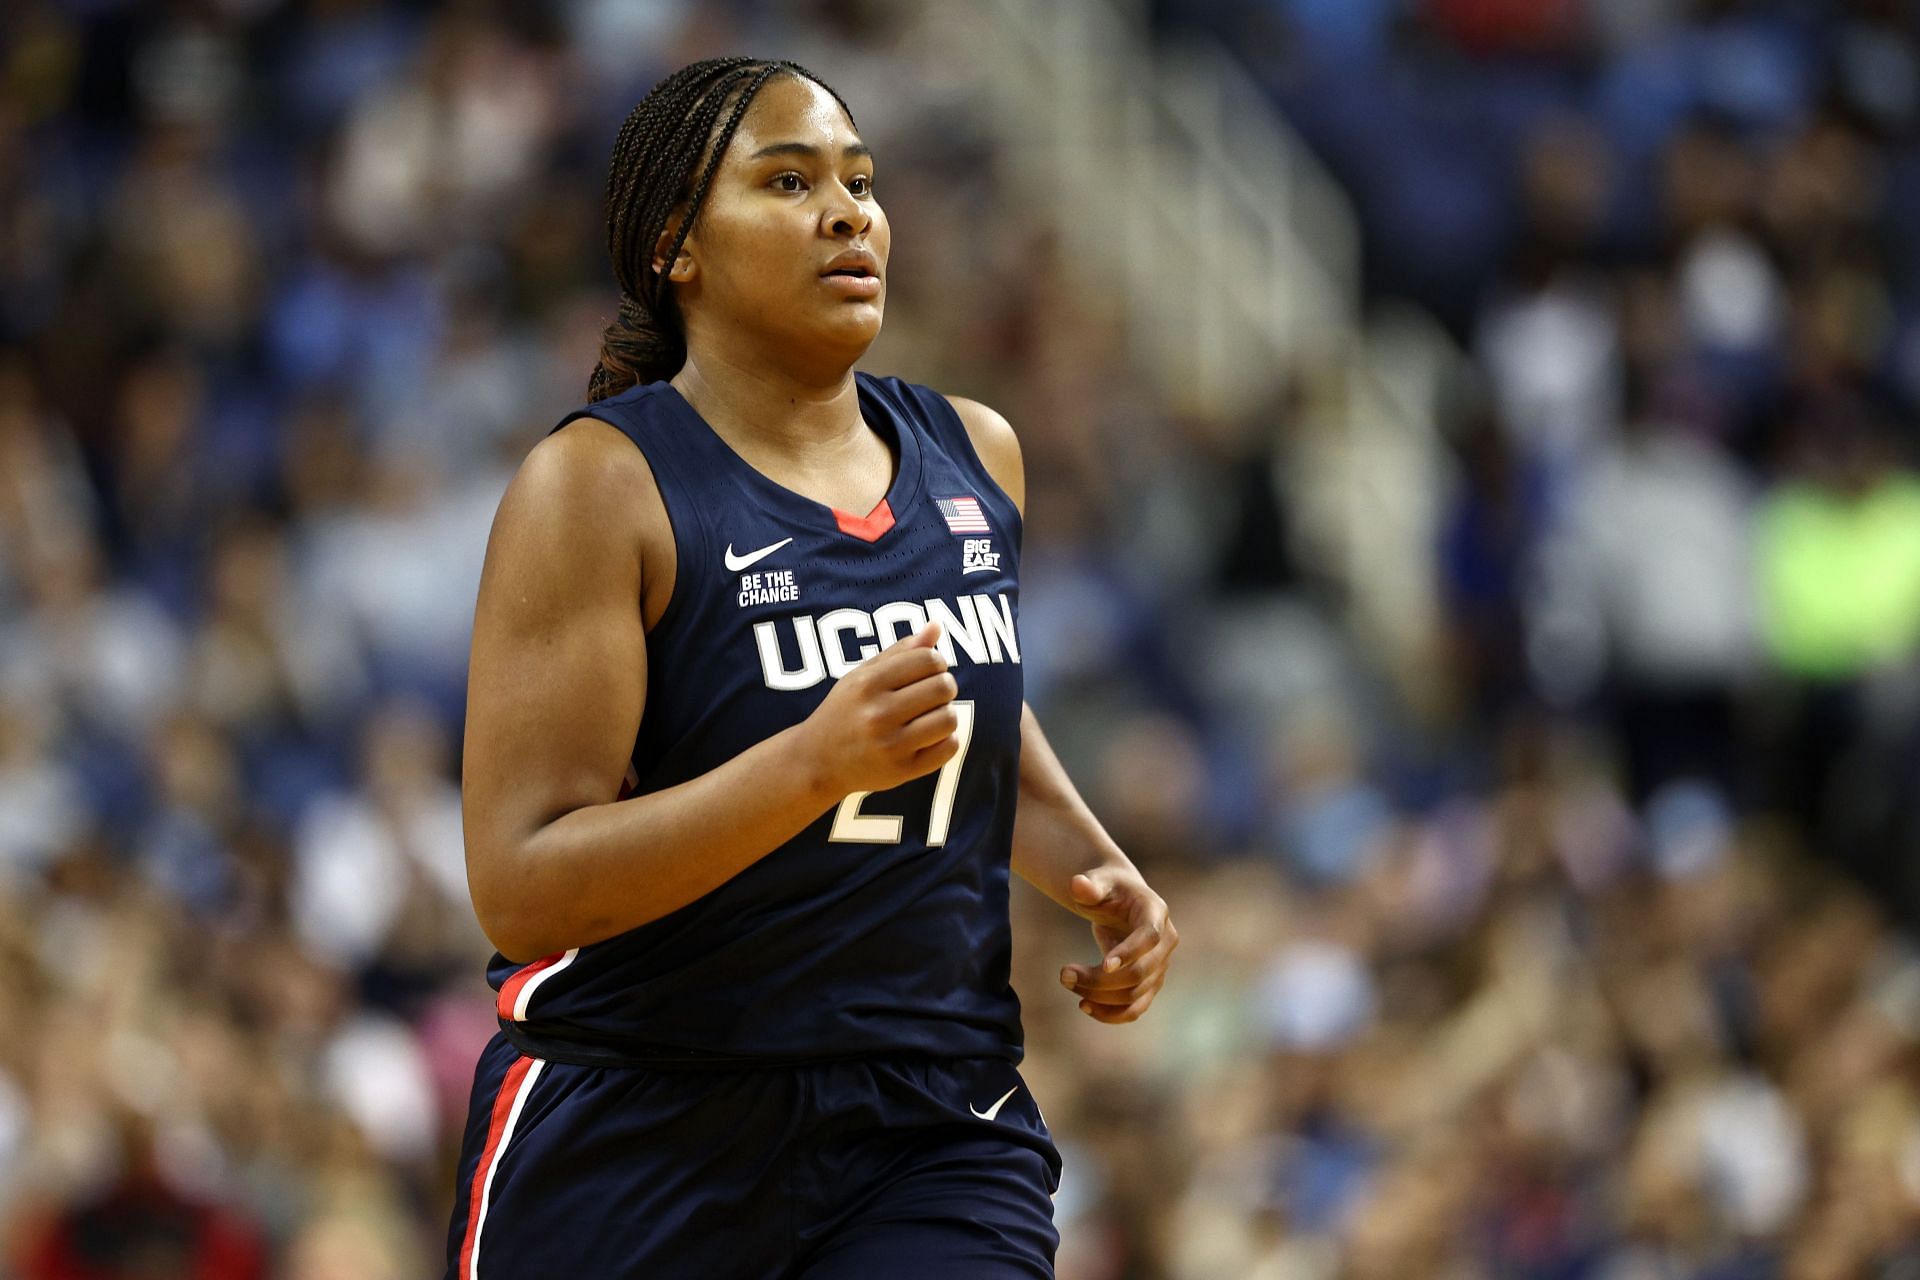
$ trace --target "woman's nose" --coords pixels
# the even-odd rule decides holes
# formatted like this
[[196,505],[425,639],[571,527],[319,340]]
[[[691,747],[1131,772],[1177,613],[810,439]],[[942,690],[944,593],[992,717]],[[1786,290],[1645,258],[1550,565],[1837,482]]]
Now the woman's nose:
[[859,201],[843,190],[827,211],[826,216],[831,233],[837,236],[861,232],[871,228],[872,216]]

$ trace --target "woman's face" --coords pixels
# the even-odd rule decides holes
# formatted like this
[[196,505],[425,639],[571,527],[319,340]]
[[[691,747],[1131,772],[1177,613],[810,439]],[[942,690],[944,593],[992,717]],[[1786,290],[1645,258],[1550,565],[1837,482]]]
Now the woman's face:
[[[673,266],[672,276],[691,347],[714,349],[745,359],[774,357],[798,367],[823,363],[852,363],[880,332],[890,234],[885,214],[873,195],[873,161],[835,97],[814,82],[784,74],[764,86],[747,109],[713,178],[697,223]],[[865,280],[830,273],[851,255],[864,255]],[[672,244],[669,233],[655,247],[660,255]]]

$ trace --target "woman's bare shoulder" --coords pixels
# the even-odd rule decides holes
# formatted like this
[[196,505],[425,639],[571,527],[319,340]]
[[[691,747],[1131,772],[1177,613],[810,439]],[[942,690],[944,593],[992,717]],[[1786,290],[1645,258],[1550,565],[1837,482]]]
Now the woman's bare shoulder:
[[[604,574],[610,569],[644,571],[648,599],[663,604],[673,582],[673,533],[655,477],[643,453],[624,432],[607,422],[590,416],[576,419],[543,438],[529,450],[509,485],[495,519],[494,542],[518,547],[555,589],[563,590],[586,574]],[[658,608],[648,607],[650,618],[658,615]]]
[[945,395],[967,431],[975,450],[993,478],[1024,514],[1025,489],[1023,459],[1017,435],[1005,416],[985,404],[961,396]]

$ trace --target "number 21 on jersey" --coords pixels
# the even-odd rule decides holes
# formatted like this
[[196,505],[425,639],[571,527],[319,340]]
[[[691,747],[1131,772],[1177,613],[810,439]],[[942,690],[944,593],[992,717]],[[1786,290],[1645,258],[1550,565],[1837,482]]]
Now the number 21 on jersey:
[[[957,700],[949,704],[955,712],[958,750],[940,769],[933,796],[926,843],[929,848],[943,845],[949,832],[961,769],[970,745],[975,719],[974,701]],[[846,796],[839,805],[829,835],[829,841],[881,844],[900,843],[904,828],[904,816],[862,813],[861,805],[873,792],[859,791]]]

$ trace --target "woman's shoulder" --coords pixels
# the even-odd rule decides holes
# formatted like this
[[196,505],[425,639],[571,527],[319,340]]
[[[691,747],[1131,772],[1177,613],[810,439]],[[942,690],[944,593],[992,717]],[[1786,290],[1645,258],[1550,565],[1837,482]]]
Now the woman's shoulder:
[[639,385],[577,407],[562,415],[529,455],[523,467],[537,463],[553,473],[552,482],[572,490],[596,478],[610,483],[614,493],[629,492],[636,479],[644,491],[657,489],[654,471],[675,461],[668,455],[683,447],[685,433],[676,414],[682,403],[665,380]]
[[564,413],[549,430],[550,436],[576,420],[592,418],[611,425],[630,436],[675,409],[672,384],[664,380],[632,386],[596,401],[586,402]]
[[525,493],[535,511],[554,505],[602,522],[603,518],[631,510],[637,487],[643,494],[655,488],[651,467],[626,431],[591,411],[567,419],[534,444],[522,461],[509,487]]
[[596,414],[596,405],[556,426],[530,449],[511,480],[495,519],[495,538],[536,548],[531,560],[568,582],[578,582],[580,573],[601,574],[632,564],[642,570],[644,620],[650,629],[663,614],[676,578],[677,539],[653,465],[631,434]]

